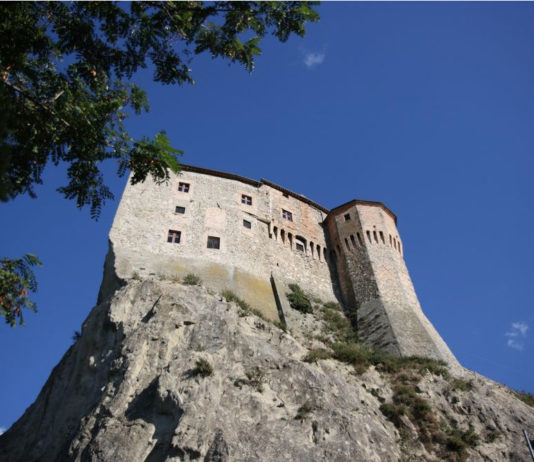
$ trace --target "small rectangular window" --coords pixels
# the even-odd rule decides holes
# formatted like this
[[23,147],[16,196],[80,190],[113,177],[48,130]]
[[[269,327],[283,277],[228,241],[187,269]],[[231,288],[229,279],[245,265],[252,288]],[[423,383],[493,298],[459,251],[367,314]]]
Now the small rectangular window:
[[351,219],[350,214],[345,214],[344,217],[345,221],[349,221]]
[[282,209],[282,214],[283,218],[289,221],[293,221],[292,214],[292,213],[286,210]]
[[251,229],[251,222],[246,220],[243,220],[243,226],[246,228]]
[[246,205],[252,205],[252,198],[251,196],[245,195],[243,194],[241,197],[241,202]]
[[304,245],[298,242],[296,244],[296,250],[302,252],[304,252]]
[[185,212],[185,207],[180,206],[176,206],[175,211],[175,213],[180,214],[184,214]]
[[207,241],[207,248],[214,249],[220,249],[220,237],[208,236]]
[[181,232],[176,230],[169,230],[168,233],[167,243],[172,243],[179,244],[180,242],[181,236]]
[[178,189],[178,191],[188,193],[189,191],[190,185],[189,183],[179,182]]

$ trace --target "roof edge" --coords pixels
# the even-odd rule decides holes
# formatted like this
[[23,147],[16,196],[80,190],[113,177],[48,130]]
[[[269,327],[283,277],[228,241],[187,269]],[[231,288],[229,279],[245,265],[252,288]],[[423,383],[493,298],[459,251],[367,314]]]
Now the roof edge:
[[254,180],[238,175],[234,174],[206,168],[193,166],[180,163],[180,169],[191,172],[205,174],[238,181],[257,187],[261,186],[261,182]]
[[306,197],[302,195],[293,192],[283,187],[264,179],[260,179],[261,183],[271,187],[291,196],[312,206],[327,214],[329,213],[329,209],[326,208]]
[[293,192],[283,187],[264,179],[257,181],[249,178],[234,174],[211,169],[184,164],[180,164],[182,170],[196,173],[205,174],[237,181],[257,187],[264,185],[269,186],[293,197],[296,199],[308,204],[327,214],[329,213],[329,209],[326,208],[302,195]]
[[344,208],[347,208],[353,205],[367,205],[380,207],[393,218],[397,225],[397,216],[386,206],[382,202],[354,199],[334,208],[330,210],[313,201],[302,195],[296,193],[272,182],[265,179],[255,180],[249,178],[234,174],[206,168],[184,164],[180,164],[182,170],[196,173],[205,174],[237,181],[257,187],[264,185],[271,187],[312,206],[326,214],[327,216]]
[[381,202],[377,201],[372,201],[356,199],[347,202],[330,210],[328,216],[335,213],[339,212],[354,205],[359,205],[376,206],[381,208],[388,214],[392,217],[397,226],[397,216],[385,205]]

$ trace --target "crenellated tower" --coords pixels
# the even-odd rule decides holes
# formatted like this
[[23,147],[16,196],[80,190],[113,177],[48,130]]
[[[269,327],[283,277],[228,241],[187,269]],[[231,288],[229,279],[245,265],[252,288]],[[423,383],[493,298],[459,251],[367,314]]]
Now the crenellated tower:
[[369,201],[353,200],[330,211],[325,220],[338,274],[340,290],[346,304],[357,308],[358,331],[362,343],[390,353],[402,356],[421,355],[443,360],[453,365],[458,364],[456,359],[438,333],[422,311],[403,257],[403,248],[396,224],[396,216],[382,203]]

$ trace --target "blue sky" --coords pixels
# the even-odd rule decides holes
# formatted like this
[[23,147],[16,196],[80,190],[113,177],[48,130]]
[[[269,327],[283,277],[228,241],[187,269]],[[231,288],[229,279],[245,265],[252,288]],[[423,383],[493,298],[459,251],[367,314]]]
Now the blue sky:
[[[464,366],[514,388],[534,391],[533,353],[534,209],[534,28],[534,4],[530,3],[331,3],[320,5],[321,22],[309,26],[305,39],[292,38],[286,45],[267,38],[254,73],[202,55],[191,64],[197,85],[182,88],[164,87],[152,83],[148,70],[135,79],[148,90],[152,112],[127,122],[134,136],[151,135],[165,128],[174,146],[185,151],[184,162],[275,182],[331,208],[354,198],[382,201],[398,215],[406,261],[424,311]],[[29,251],[38,254],[45,264],[39,271],[38,314],[26,313],[27,327],[0,326],[2,385],[0,427],[9,427],[35,399],[51,371],[63,355],[96,301],[107,244],[107,237],[125,180],[114,177],[112,165],[105,165],[109,182],[118,199],[106,206],[98,223],[54,191],[64,180],[63,168],[48,168],[37,200],[22,197],[11,203],[1,204],[0,255],[19,256]]]

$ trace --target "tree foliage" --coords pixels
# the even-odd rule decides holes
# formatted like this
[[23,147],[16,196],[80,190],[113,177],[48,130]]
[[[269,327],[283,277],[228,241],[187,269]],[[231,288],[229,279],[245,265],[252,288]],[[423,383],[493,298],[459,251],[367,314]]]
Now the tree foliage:
[[[100,168],[103,161],[112,159],[117,162],[119,176],[132,170],[131,183],[138,183],[150,176],[157,182],[167,182],[170,171],[178,172],[180,151],[172,148],[163,132],[152,138],[133,139],[124,128],[124,120],[133,113],[138,114],[149,109],[146,93],[132,81],[135,73],[151,64],[154,80],[163,84],[194,84],[189,65],[194,55],[204,52],[242,64],[250,73],[254,66],[254,57],[260,54],[259,41],[269,32],[284,43],[292,33],[304,36],[306,22],[319,20],[310,2],[190,2],[0,2],[0,137],[0,201],[6,202],[24,193],[36,197],[35,186],[41,183],[43,170],[48,163],[68,165],[67,183],[57,189],[64,197],[74,200],[79,208],[88,206],[92,217],[97,219],[105,202],[114,196],[106,185]],[[0,296],[6,301],[6,293],[1,291]]]
[[37,287],[37,283],[31,267],[36,266],[42,266],[39,260],[34,254],[26,254],[23,258],[17,259],[0,259],[0,315],[4,316],[7,323],[14,327],[17,323],[24,324],[22,308],[27,308],[36,311],[35,304],[28,297],[30,291],[36,291]]
[[149,108],[145,92],[130,80],[136,71],[152,62],[155,81],[165,84],[194,83],[189,65],[192,56],[203,52],[243,64],[249,72],[253,69],[254,56],[260,54],[259,41],[269,30],[283,42],[292,34],[304,35],[304,23],[319,18],[308,4],[296,2],[215,2],[134,2],[128,5],[111,2],[0,2],[0,103],[3,110],[0,116],[0,200],[6,201],[24,193],[35,195],[34,185],[41,183],[43,168],[50,161],[56,164],[62,161],[68,163],[68,184],[58,189],[66,198],[75,200],[78,207],[90,206],[92,216],[97,217],[104,202],[113,196],[103,180],[98,164],[109,158],[118,160],[119,176],[132,169],[134,183],[142,181],[150,174],[156,181],[167,181],[169,170],[178,170],[177,150],[171,149],[163,133],[152,139],[133,140],[125,130],[123,122],[130,112],[139,113]]

